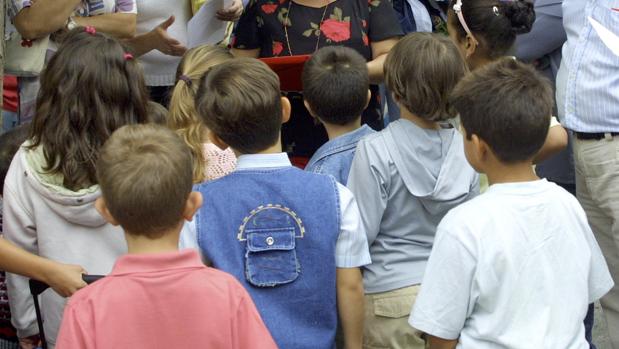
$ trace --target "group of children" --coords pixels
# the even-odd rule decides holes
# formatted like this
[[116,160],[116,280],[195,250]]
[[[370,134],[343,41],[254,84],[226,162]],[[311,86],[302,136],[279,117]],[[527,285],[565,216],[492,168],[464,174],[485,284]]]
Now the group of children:
[[[400,110],[401,118],[378,133],[359,122],[369,100],[369,77],[364,59],[352,49],[330,46],[317,51],[303,68],[304,102],[312,115],[325,126],[330,140],[317,151],[304,171],[292,166],[281,146],[281,125],[290,118],[290,102],[281,94],[278,76],[259,60],[233,57],[223,48],[199,47],[188,51],[180,65],[168,115],[148,102],[139,66],[117,41],[91,30],[75,29],[69,34],[43,73],[36,115],[29,132],[13,140],[17,152],[6,175],[3,196],[3,231],[7,239],[40,258],[0,240],[0,265],[17,274],[8,274],[12,316],[23,344],[38,344],[37,329],[25,276],[43,279],[64,296],[83,286],[81,271],[108,276],[65,300],[51,291],[41,298],[48,342],[58,348],[186,347],[332,349],[336,342],[346,348],[471,348],[586,348],[583,322],[588,306],[614,285],[579,202],[561,188],[535,176],[532,163],[561,143],[562,127],[550,127],[553,104],[552,87],[531,67],[504,56],[518,32],[530,27],[529,9],[518,2],[502,2],[499,7],[465,7],[460,0],[451,3],[448,21],[451,38],[435,34],[409,33],[391,50],[385,64],[385,82]],[[479,172],[486,175],[490,187],[481,196]],[[479,14],[466,23],[460,13],[468,10]]]

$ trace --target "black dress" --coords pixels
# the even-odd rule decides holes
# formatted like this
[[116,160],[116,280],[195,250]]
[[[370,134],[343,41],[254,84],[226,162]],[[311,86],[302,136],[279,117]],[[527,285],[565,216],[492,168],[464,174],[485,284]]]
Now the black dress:
[[[260,57],[267,57],[312,54],[318,48],[326,46],[345,46],[356,50],[369,61],[372,57],[370,42],[379,41],[403,35],[401,28],[390,0],[336,0],[325,7],[317,8],[309,7],[295,3],[290,4],[288,0],[251,0],[237,26],[233,47],[240,49],[260,49]],[[328,141],[323,125],[316,124],[303,105],[302,95],[291,92],[288,96],[292,104],[292,118],[283,128],[283,143],[286,151],[296,156],[311,157],[318,147]],[[363,122],[378,130],[383,129],[383,123],[377,86],[371,86],[372,98],[362,117]],[[288,25],[289,48],[287,42],[284,27],[285,21]]]

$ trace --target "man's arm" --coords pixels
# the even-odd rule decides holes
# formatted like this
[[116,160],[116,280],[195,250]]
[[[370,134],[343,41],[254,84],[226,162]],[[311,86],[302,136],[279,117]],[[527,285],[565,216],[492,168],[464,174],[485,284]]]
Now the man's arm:
[[100,15],[85,17],[76,16],[72,17],[78,26],[93,26],[99,31],[121,39],[132,38],[135,34],[136,29],[137,15],[133,13],[110,13]]
[[346,349],[361,348],[363,340],[364,314],[364,292],[362,276],[359,268],[337,268],[336,272],[337,286],[337,303],[340,320],[344,336]]
[[68,19],[79,4],[81,0],[38,0],[33,2],[31,6],[23,8],[14,18],[14,25],[23,38],[30,39],[35,39],[43,37],[65,27]]

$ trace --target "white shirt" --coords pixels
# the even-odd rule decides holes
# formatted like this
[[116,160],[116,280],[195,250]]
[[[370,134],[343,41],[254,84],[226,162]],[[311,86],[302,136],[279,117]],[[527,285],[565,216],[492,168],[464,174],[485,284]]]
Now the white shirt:
[[[371,263],[367,239],[357,204],[355,199],[351,191],[339,183],[337,183],[340,205],[340,233],[336,245],[336,250],[335,263],[337,268],[349,268],[360,267]],[[240,171],[259,168],[279,168],[292,166],[285,152],[276,154],[251,154],[238,156],[236,171]],[[190,221],[185,224],[181,233],[179,244],[179,248],[193,248],[199,251],[195,221]]]
[[458,348],[589,348],[585,339],[583,322],[589,304],[603,296],[614,285],[599,247],[588,225],[585,213],[574,197],[556,185],[543,180],[529,182],[492,185],[486,193],[452,210],[439,225],[436,239],[419,295],[409,321],[412,326],[426,333],[445,339],[459,339]]

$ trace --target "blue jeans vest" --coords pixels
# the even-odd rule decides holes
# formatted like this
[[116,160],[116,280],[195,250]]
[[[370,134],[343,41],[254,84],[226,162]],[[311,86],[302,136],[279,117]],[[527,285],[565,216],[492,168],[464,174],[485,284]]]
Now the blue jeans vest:
[[272,169],[240,170],[220,179],[196,186],[204,198],[204,204],[196,216],[197,240],[203,255],[212,262],[214,267],[234,275],[247,289],[278,346],[283,349],[333,349],[337,323],[335,248],[340,228],[339,196],[335,181],[331,177],[305,172],[292,167]]

